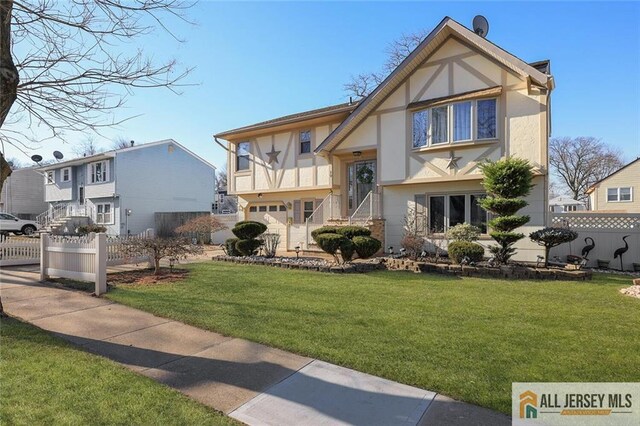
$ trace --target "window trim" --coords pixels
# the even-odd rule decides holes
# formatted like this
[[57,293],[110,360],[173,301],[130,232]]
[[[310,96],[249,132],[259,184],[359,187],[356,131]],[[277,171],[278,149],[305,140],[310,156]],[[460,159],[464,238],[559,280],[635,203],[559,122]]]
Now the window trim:
[[[464,219],[463,223],[471,224],[471,196],[486,196],[486,193],[475,191],[470,191],[466,192],[462,192],[442,193],[442,192],[426,194],[426,220],[427,234],[435,235],[438,236],[445,235],[451,226],[449,222],[450,218],[450,196],[465,196],[465,206]],[[431,197],[444,197],[444,232],[436,232],[432,233],[430,228],[431,222]],[[480,234],[480,238],[483,239],[488,238],[490,230],[488,223],[490,219],[490,213],[485,211],[486,213],[486,232]]]
[[[56,183],[55,180],[55,170],[49,170],[51,171],[47,171],[44,176],[46,186],[47,185],[52,185]],[[50,180],[49,175],[51,175],[51,179]]]
[[311,198],[300,199],[301,203],[301,206],[300,210],[302,223],[306,223],[307,219],[305,216],[305,211],[307,211],[305,208],[305,203],[309,202],[312,203],[312,208],[310,216],[315,212],[316,208],[315,203],[315,199]]
[[[309,128],[307,129],[303,129],[297,130],[297,153],[299,157],[310,157],[313,155],[314,145],[315,133],[313,128]],[[301,134],[304,132],[309,132],[309,152],[303,153],[302,150],[302,145]]]
[[[72,180],[71,177],[71,167],[66,167],[62,169],[61,170],[61,182],[69,182]],[[68,171],[68,175],[67,179],[65,179],[65,171]]]
[[[625,186],[623,187],[609,187],[605,188],[607,189],[605,196],[606,198],[606,202],[611,203],[628,203],[633,202],[633,186]],[[621,197],[621,189],[625,189],[628,188],[630,193],[630,199],[628,200],[622,200]],[[609,190],[613,190],[614,188],[616,191],[616,200],[609,200]]]
[[[410,146],[412,151],[434,150],[453,147],[454,146],[459,147],[472,146],[477,144],[494,143],[500,140],[500,100],[499,96],[491,96],[457,100],[446,103],[438,103],[427,107],[406,109],[410,114],[409,116],[411,132],[408,136]],[[477,117],[477,102],[485,100],[495,100],[496,133],[495,137],[485,138],[478,138]],[[454,141],[454,104],[471,103],[470,120],[470,139]],[[447,107],[447,141],[434,143],[433,140],[433,110],[436,108],[442,108]],[[419,113],[427,110],[427,119],[426,140],[425,145],[415,147],[413,144],[414,140],[415,122],[415,114]]]
[[[107,183],[111,181],[109,160],[105,159],[100,161],[92,162],[87,164],[88,172],[89,177],[88,182],[89,185],[102,184]],[[104,180],[98,181],[94,179],[94,165],[103,163],[104,167]]]
[[[96,203],[94,204],[95,210],[95,222],[96,224],[105,225],[111,225],[115,224],[115,211],[113,203],[107,202],[105,203]],[[104,221],[104,214],[105,216],[104,208],[102,213],[98,213],[99,207],[100,206],[104,206],[106,205],[110,206],[109,207],[110,213],[110,221],[108,222]],[[103,215],[103,220],[101,223],[98,219],[99,214]]]
[[[252,151],[253,144],[251,140],[244,140],[237,143],[235,147],[234,154],[235,161],[234,162],[234,173],[242,175],[243,174],[251,174],[252,170],[252,163],[250,159]],[[249,162],[248,168],[244,169],[238,169],[238,161],[239,157],[238,153],[239,149],[239,145],[243,143],[247,143],[249,147],[248,152],[246,156],[248,159],[248,164]]]

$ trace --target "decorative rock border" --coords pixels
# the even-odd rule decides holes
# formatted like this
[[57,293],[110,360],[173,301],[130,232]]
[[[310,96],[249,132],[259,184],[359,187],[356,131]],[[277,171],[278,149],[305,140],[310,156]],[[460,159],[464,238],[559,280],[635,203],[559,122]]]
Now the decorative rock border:
[[391,259],[387,258],[385,263],[388,270],[406,270],[418,273],[423,273],[427,272],[445,274],[464,276],[486,278],[508,278],[538,280],[573,280],[578,281],[591,280],[593,272],[585,270],[570,270],[537,268],[524,266],[502,266],[498,267],[478,266],[473,266],[438,263],[438,264],[426,262],[415,261],[408,259]]
[[213,257],[212,260],[241,264],[263,265],[288,269],[296,269],[330,273],[365,273],[377,270],[397,270],[410,271],[416,273],[437,273],[450,275],[489,278],[503,278],[537,280],[567,280],[580,281],[591,280],[593,272],[585,270],[573,271],[575,270],[547,269],[522,266],[510,266],[492,267],[457,265],[441,263],[434,263],[415,261],[408,259],[376,258],[366,262],[356,262],[344,265],[335,265],[313,261],[304,262],[303,258],[284,261],[280,258],[269,259],[263,258],[237,257],[220,255]]

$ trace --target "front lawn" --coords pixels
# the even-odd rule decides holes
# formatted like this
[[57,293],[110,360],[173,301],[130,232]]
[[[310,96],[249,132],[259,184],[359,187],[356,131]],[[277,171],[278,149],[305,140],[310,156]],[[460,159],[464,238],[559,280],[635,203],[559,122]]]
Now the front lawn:
[[0,322],[0,425],[23,425],[52,424],[133,425],[236,424],[233,420],[198,403],[177,392],[103,358],[85,352],[33,326],[11,319],[2,318]]
[[203,263],[186,266],[191,272],[186,281],[149,286],[120,286],[107,294],[110,299],[166,317],[225,334],[245,338],[427,389],[508,413],[511,409],[511,382],[518,381],[640,381],[640,301],[620,294],[619,289],[630,285],[629,277],[597,276],[590,282],[534,282],[452,277],[395,272],[338,275],[256,266],[221,263]]

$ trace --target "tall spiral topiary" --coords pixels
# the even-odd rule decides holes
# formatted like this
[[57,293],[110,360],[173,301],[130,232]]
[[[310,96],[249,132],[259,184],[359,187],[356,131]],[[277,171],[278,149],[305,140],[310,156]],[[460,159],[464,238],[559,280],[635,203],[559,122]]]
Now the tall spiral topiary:
[[[253,255],[261,244],[261,242],[256,238],[267,230],[267,226],[263,223],[252,221],[239,221],[232,229],[233,234],[237,237],[237,241],[234,242],[235,246],[235,251],[244,256],[249,256]],[[228,243],[231,240],[227,240]]]
[[480,168],[484,175],[482,184],[489,195],[481,201],[481,207],[495,216],[488,223],[491,228],[490,236],[499,244],[489,248],[494,257],[495,261],[501,264],[506,264],[515,253],[514,244],[525,236],[521,233],[513,232],[516,228],[523,226],[530,221],[529,215],[516,215],[517,211],[529,204],[522,198],[528,195],[533,187],[532,182],[533,178],[532,165],[526,160],[512,157],[493,162],[481,163]]

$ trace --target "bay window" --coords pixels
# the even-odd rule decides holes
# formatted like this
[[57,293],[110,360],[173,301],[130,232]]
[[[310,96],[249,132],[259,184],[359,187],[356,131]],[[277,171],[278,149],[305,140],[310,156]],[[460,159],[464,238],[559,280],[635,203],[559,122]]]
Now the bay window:
[[417,148],[477,140],[497,139],[497,98],[459,102],[436,106],[412,112],[412,147]]

